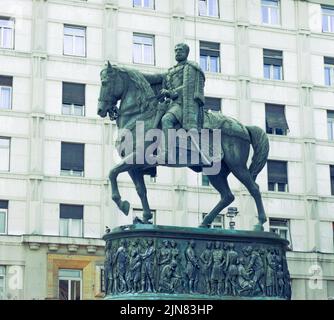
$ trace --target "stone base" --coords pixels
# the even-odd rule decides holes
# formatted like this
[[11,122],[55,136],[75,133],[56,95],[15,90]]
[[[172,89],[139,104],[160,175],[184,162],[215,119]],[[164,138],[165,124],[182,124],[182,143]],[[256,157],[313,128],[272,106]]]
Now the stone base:
[[107,292],[105,299],[120,300],[202,300],[285,299],[291,299],[291,283],[286,258],[286,253],[288,242],[273,233],[265,232],[212,229],[193,228],[147,225],[130,225],[117,228],[102,237],[106,242],[105,281]]

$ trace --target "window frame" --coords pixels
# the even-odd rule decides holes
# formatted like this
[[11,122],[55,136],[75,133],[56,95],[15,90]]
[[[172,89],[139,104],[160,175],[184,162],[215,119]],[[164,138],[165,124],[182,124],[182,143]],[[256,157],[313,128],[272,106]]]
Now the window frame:
[[[268,192],[284,192],[288,193],[289,191],[289,182],[288,165],[288,161],[275,160],[269,159],[267,162],[267,188]],[[275,182],[270,180],[269,178],[270,174],[269,173],[269,163],[272,162],[278,162],[285,163],[286,167],[286,183],[284,183],[276,181]],[[284,185],[283,190],[281,189],[282,185]],[[271,187],[274,186],[274,188]]]
[[[132,60],[133,64],[144,65],[148,65],[155,66],[156,64],[155,40],[155,36],[151,34],[138,33],[134,32],[133,34],[132,49]],[[145,63],[145,49],[144,51],[145,46],[149,46],[151,47],[152,61],[149,63]],[[135,61],[135,45],[140,45],[141,47],[141,61],[139,62]],[[135,41],[136,37],[140,37],[150,39],[152,40],[152,44],[150,45],[143,43],[139,43]]]
[[[327,110],[327,126],[328,140],[330,141],[334,141],[334,111],[330,110]],[[333,113],[333,118],[332,118],[328,115],[331,113]]]
[[[84,143],[77,143],[73,142],[61,141],[61,150],[60,161],[61,159],[60,168],[60,175],[63,176],[80,177],[84,177],[85,175],[85,156],[86,148]],[[70,169],[71,170],[62,169],[62,145],[65,144],[76,144],[83,145],[83,170],[81,171]]]
[[[79,281],[80,283],[80,299],[78,300],[83,300],[83,294],[82,296],[83,290],[83,271],[79,269],[66,269],[61,268],[59,269],[58,270],[58,298],[60,301],[60,281],[68,281],[68,297],[71,298],[71,290],[72,290],[71,286],[71,282],[74,281]],[[60,271],[62,270],[69,270],[74,271],[72,270],[79,271],[80,273],[80,278],[72,277],[60,276]],[[71,300],[73,299],[69,299],[67,300]]]
[[329,165],[330,175],[330,184],[331,196],[334,196],[334,165]]
[[[277,50],[264,48],[263,51],[263,76],[265,80],[283,81],[284,79],[284,67],[283,69],[284,63],[284,55],[282,50]],[[280,61],[280,65],[275,65],[275,63],[268,63],[268,59],[269,61],[271,59]],[[279,69],[279,78],[275,78],[275,69],[276,71],[278,67]],[[269,67],[269,73],[269,77],[266,76],[266,71],[268,68],[265,67]],[[266,55],[266,50],[268,54],[269,51],[271,55]],[[277,54],[277,56],[274,55]]]
[[[281,136],[287,136],[289,131],[289,128],[286,129],[274,127],[269,127],[267,122],[268,116],[270,112],[269,109],[272,108],[283,109],[283,111],[282,113],[287,124],[288,125],[286,114],[286,106],[284,105],[268,103],[265,103],[265,113],[266,129],[266,133],[269,134]],[[281,131],[282,133],[279,132]]]
[[[217,42],[201,41],[200,42],[200,51],[199,49],[200,57],[200,66],[205,73],[221,73],[221,44]],[[217,70],[212,70],[212,67],[211,58],[213,58],[217,59]],[[213,44],[218,45],[218,49],[206,48],[204,44],[209,43]],[[207,54],[202,54],[202,50],[210,51],[214,52],[218,52],[218,56],[211,55]],[[205,60],[205,68],[202,68],[202,58],[206,59]]]
[[[79,57],[87,57],[87,27],[83,26],[75,25],[64,24],[63,27],[63,54],[64,56]],[[84,32],[83,40],[84,38],[83,45],[83,49],[84,53],[83,55],[79,54],[76,53],[76,49],[75,42],[76,37],[81,38],[83,37],[73,34],[66,34],[66,28],[78,29],[82,29]],[[66,53],[65,50],[65,36],[71,36],[72,38],[72,53]]]
[[1,228],[0,231],[0,235],[7,235],[8,233],[8,207],[7,209],[1,208],[0,209],[0,214],[4,214],[5,218],[4,228],[4,232],[1,232]]
[[[266,4],[263,3],[263,0],[261,0],[261,20],[262,24],[266,25],[275,26],[280,26],[281,24],[281,1],[279,0],[277,2],[277,6]],[[277,23],[273,23],[272,20],[272,12],[275,8],[277,11]],[[266,9],[267,9],[268,18],[268,22],[264,22],[263,10]]]
[[[213,229],[225,229],[225,214],[218,214],[215,218],[213,222],[211,223],[210,228]],[[202,221],[208,213],[204,212],[202,214]],[[219,219],[220,219],[220,221],[216,221]]]
[[[202,17],[219,18],[220,18],[220,7],[219,0],[198,0],[198,15]],[[217,11],[217,15],[211,15],[209,9],[210,11],[209,1],[215,1],[216,3]],[[205,2],[205,12],[201,12],[201,6],[200,2]]]
[[[84,226],[83,219],[64,218],[59,218],[59,236],[64,237],[85,238],[84,237]],[[72,228],[72,224],[74,220],[80,221],[80,234],[82,235],[73,235]],[[61,223],[62,225],[62,221],[67,221],[67,227],[66,225],[67,231],[67,235],[63,234],[62,235],[61,229],[62,231]]]
[[[132,211],[133,217],[135,217],[135,213],[137,213],[136,217],[137,216],[142,216],[143,214],[143,209],[139,208],[133,208]],[[153,225],[157,225],[157,210],[155,209],[151,209],[151,212],[153,216],[152,221],[153,221],[152,223]]]
[[[82,205],[76,205],[70,204],[60,203],[59,208],[59,236],[66,237],[84,238],[84,206]],[[80,218],[61,217],[63,212],[64,213],[62,210],[62,207],[64,211],[66,207],[71,207],[69,206],[75,207],[79,207],[81,208],[80,213]],[[73,230],[72,224],[74,223],[74,220],[80,221],[80,230],[79,235],[74,235]],[[62,223],[65,222],[66,220],[66,234],[62,234],[62,230],[63,226]],[[65,210],[65,214],[66,216],[66,211],[70,209]]]
[[155,0],[149,0],[149,2],[152,2],[152,6],[148,5],[149,6],[145,6],[145,0],[140,0],[141,4],[142,5],[137,5],[135,4],[135,0],[132,1],[133,5],[133,8],[137,8],[148,9],[155,10]]
[[[11,27],[5,27],[0,25],[0,48],[3,49],[14,50],[15,46],[15,19],[11,17],[0,16],[0,20],[5,20],[13,22]],[[11,45],[10,47],[4,47],[3,45],[4,33],[4,29],[7,29],[12,30]]]
[[[216,113],[222,113],[222,100],[221,98],[213,97],[206,96],[205,98],[205,102],[204,109],[205,110],[209,112]],[[209,100],[218,102],[217,103],[217,107],[219,104],[219,110],[217,110],[210,108],[207,106],[207,101]]]
[[[8,142],[8,169],[2,170],[0,166],[0,172],[10,172],[11,167],[10,169],[11,151],[11,139],[10,137],[6,137],[0,136],[0,140],[7,140]],[[1,144],[0,147],[1,149]]]
[[[291,223],[290,219],[282,218],[269,218],[269,232],[272,232],[276,234],[281,237],[281,238],[289,241],[290,243],[289,247],[292,248],[292,241],[291,232],[290,227],[291,229]],[[273,225],[272,222],[273,221],[278,221],[288,224],[285,226]],[[286,231],[286,238],[283,238],[281,235],[280,231]],[[273,230],[277,230],[279,232],[277,232]]]
[[0,84],[0,103],[2,99],[1,94],[2,96],[2,89],[8,89],[10,90],[9,99],[9,106],[7,107],[5,107],[0,104],[0,110],[11,110],[12,108],[12,97],[13,93],[12,86],[1,86]]
[[[325,5],[322,5],[321,7],[321,11],[322,31],[324,33],[334,33],[334,7]],[[325,16],[327,19],[327,24],[329,28],[329,30],[325,30],[324,27],[324,20]],[[324,12],[326,11],[333,11],[331,12]],[[332,22],[331,20],[332,18]]]
[[[333,87],[334,85],[334,64],[324,63],[324,85],[326,86]],[[328,69],[329,73],[329,83],[327,82],[326,69]]]

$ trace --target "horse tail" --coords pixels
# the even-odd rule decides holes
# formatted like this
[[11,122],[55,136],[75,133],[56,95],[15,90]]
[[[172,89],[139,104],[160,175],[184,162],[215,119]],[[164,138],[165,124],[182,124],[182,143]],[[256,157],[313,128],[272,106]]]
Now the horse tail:
[[269,152],[269,140],[266,134],[260,127],[254,126],[246,126],[250,136],[252,146],[254,150],[254,154],[252,160],[249,170],[254,181],[256,180],[257,176],[261,171],[265,165],[267,161]]

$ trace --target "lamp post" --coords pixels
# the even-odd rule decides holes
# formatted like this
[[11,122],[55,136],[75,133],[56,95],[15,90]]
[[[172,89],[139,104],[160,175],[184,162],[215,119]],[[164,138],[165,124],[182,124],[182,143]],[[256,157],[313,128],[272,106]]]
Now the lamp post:
[[235,223],[234,218],[237,216],[238,212],[239,212],[237,207],[229,207],[226,215],[229,219],[230,217],[229,228],[232,230],[234,230],[235,226]]

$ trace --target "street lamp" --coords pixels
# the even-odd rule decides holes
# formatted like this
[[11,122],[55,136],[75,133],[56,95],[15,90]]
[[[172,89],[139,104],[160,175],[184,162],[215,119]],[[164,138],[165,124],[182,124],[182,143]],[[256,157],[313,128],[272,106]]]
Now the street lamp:
[[238,212],[239,212],[237,207],[229,207],[226,215],[229,219],[230,218],[229,226],[232,231],[235,227],[235,223],[234,218],[237,216]]

